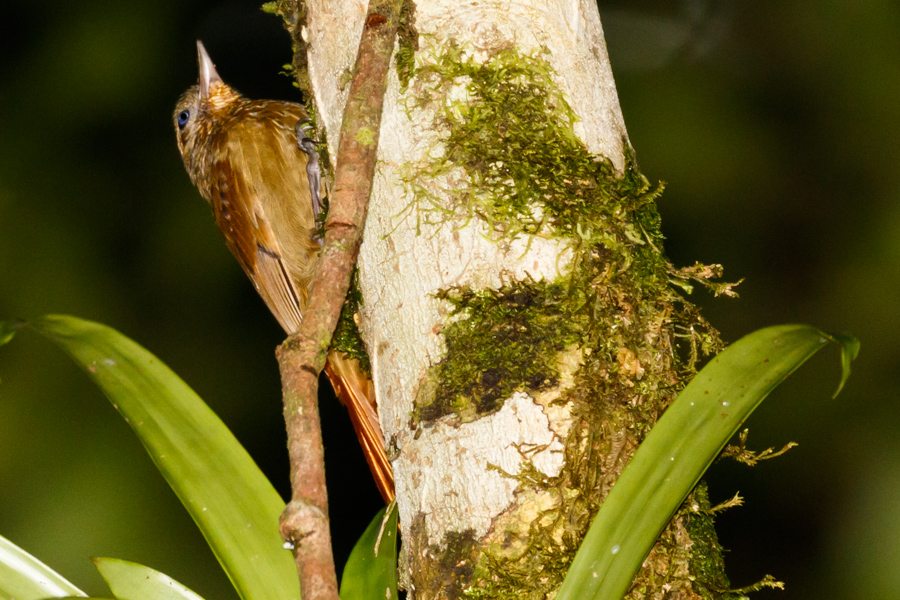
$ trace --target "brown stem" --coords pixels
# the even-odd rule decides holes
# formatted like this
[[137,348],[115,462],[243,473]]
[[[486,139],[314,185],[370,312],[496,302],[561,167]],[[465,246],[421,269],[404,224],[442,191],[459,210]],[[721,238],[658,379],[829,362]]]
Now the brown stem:
[[374,173],[386,79],[398,23],[400,0],[371,0],[366,18],[342,123],[330,209],[326,222],[323,248],[301,329],[278,348],[277,355],[281,369],[291,474],[292,498],[281,517],[281,536],[292,545],[300,579],[303,600],[338,600],[337,584],[331,546],[323,452],[317,400],[318,377],[324,366],[327,352],[348,288],[359,245]]

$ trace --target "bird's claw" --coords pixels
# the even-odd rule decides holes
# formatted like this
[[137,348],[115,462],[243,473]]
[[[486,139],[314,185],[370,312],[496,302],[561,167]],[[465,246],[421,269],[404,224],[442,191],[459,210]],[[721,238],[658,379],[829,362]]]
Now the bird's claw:
[[298,143],[298,148],[306,154],[308,158],[307,167],[306,167],[312,202],[314,215],[317,221],[322,210],[322,205],[320,196],[321,184],[321,170],[318,151],[315,146],[316,142],[306,134],[313,129],[308,121],[300,121],[296,127],[296,132]]

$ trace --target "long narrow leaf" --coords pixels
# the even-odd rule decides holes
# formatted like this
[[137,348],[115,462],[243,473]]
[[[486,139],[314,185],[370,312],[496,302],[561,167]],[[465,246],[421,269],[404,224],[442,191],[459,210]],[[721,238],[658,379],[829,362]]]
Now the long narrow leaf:
[[170,577],[158,571],[140,564],[124,560],[109,558],[94,558],[94,563],[113,593],[116,599],[121,600],[203,600],[200,596]]
[[32,323],[33,327],[67,351],[103,391],[139,437],[156,465],[196,522],[241,597],[247,600],[261,600],[299,598],[299,586],[292,557],[284,549],[278,530],[278,520],[285,503],[234,436],[193,390],[153,355],[125,336],[103,325],[66,316],[46,316]]
[[86,597],[85,593],[33,556],[5,538],[0,537],[0,600],[34,600],[47,598]]
[[[341,600],[398,600],[397,583],[397,527],[398,511],[393,503],[377,514],[356,544],[346,564],[341,582],[340,595]],[[385,511],[390,511],[389,517],[385,518]]]
[[746,336],[717,355],[690,383],[667,410],[640,446],[602,506],[580,548],[557,596],[557,600],[621,600],[660,532],[722,448],[766,396],[789,375],[829,341],[841,343],[845,357],[841,386],[849,372],[849,362],[858,352],[858,343],[851,337],[833,338],[814,328],[803,325],[787,325],[763,329]]

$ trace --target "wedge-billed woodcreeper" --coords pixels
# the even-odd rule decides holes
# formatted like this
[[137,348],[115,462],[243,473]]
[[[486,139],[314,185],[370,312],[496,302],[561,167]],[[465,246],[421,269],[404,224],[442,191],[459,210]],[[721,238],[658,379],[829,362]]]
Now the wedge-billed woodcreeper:
[[[190,178],[210,207],[228,246],[285,332],[291,334],[299,329],[320,248],[316,233],[323,189],[315,143],[306,134],[310,119],[301,104],[270,100],[249,100],[223,82],[202,43],[198,41],[199,82],[184,93],[173,114],[178,147]],[[386,455],[371,384],[355,360],[337,351],[330,351],[325,371],[347,409],[380,492],[387,502],[393,498],[393,474]]]

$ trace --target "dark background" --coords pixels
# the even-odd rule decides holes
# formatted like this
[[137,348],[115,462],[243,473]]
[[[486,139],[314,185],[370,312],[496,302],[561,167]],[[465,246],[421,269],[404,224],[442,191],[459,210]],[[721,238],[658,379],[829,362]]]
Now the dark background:
[[[600,2],[628,130],[644,174],[669,185],[660,201],[668,252],[675,263],[723,262],[728,280],[744,279],[737,301],[694,294],[728,341],[766,325],[797,321],[856,334],[864,345],[847,388],[837,400],[829,399],[840,373],[835,349],[816,357],[771,397],[750,420],[750,446],[759,449],[797,440],[799,449],[752,469],[729,463],[715,464],[708,478],[714,502],[740,491],[748,503],[721,516],[718,526],[734,585],[747,585],[770,573],[787,582],[787,591],[761,593],[757,598],[891,598],[900,596],[900,361],[897,356],[900,301],[900,5],[886,0],[680,1]],[[175,148],[170,112],[180,93],[197,79],[194,40],[202,37],[224,78],[250,97],[300,98],[280,69],[291,60],[289,42],[277,18],[260,13],[256,2],[167,0],[145,3],[87,0],[77,3],[45,1],[5,5],[0,33],[0,319],[64,312],[113,325],[154,352],[184,378],[229,425],[284,495],[288,491],[275,350],[283,335],[225,248],[207,207],[190,185]],[[125,424],[95,388],[57,349],[27,331],[0,352],[0,533],[31,552],[93,595],[105,590],[88,557],[113,556],[141,562],[171,575],[207,598],[236,597],[204,542]],[[341,407],[326,399],[323,403],[332,516],[339,564],[381,503]]]

